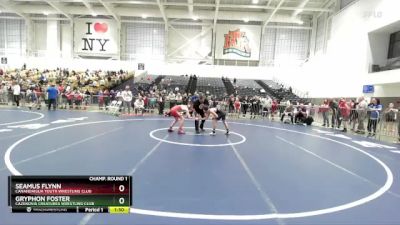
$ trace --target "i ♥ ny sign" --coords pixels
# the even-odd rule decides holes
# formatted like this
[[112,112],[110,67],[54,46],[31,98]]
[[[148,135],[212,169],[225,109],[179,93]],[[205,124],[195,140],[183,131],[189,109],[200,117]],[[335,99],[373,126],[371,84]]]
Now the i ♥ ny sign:
[[[101,38],[90,38],[84,37],[86,38],[82,38],[84,45],[82,50],[87,51],[93,51],[94,43],[96,44],[95,40],[96,41],[98,42],[99,51],[106,51],[106,49],[104,48],[109,39]],[[107,23],[96,23],[95,22],[94,27],[92,22],[86,22],[87,26],[87,31],[86,35],[90,35],[91,36],[93,35],[92,30],[92,25],[94,28],[94,30],[96,34],[102,34],[107,32],[108,28],[108,27]]]
[[77,19],[75,22],[74,34],[75,48],[74,48],[77,53],[81,53],[90,54],[94,53],[103,54],[117,54],[118,52],[117,44],[118,38],[117,26],[113,20],[101,19],[102,20],[90,19]]
[[[106,33],[108,29],[108,27],[107,23],[98,23],[98,22],[94,24],[94,28],[95,32],[100,33]],[[90,27],[91,23],[87,23],[88,25],[88,30],[90,33]]]

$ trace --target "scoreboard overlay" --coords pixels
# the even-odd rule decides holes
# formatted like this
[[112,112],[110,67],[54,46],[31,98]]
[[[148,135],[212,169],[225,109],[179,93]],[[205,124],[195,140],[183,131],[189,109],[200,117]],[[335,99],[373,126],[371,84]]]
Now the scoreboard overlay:
[[8,181],[8,204],[13,213],[109,213],[124,214],[129,213],[130,206],[132,206],[132,176],[108,176],[9,176]]

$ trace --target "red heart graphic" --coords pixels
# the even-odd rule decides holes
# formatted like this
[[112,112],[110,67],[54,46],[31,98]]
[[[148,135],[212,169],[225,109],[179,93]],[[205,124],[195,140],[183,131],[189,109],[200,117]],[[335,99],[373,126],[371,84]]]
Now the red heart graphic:
[[105,23],[95,23],[94,28],[94,30],[98,33],[103,33],[107,32],[108,28],[108,25]]

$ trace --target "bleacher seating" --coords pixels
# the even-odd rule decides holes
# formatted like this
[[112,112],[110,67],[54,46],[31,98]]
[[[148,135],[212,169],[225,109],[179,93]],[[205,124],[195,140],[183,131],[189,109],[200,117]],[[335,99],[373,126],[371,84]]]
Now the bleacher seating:
[[189,77],[187,76],[169,76],[169,75],[163,77],[162,85],[162,89],[168,90],[166,91],[168,92],[175,91],[176,88],[179,88],[179,91],[182,95],[186,91],[189,79]]
[[271,80],[256,80],[257,83],[265,90],[266,94],[280,100],[288,100],[295,101],[300,100],[300,98],[294,94],[287,90],[277,83]]
[[212,78],[198,77],[197,84],[197,90],[198,92],[202,92],[208,95],[211,95],[216,96],[219,98],[223,97],[225,95],[226,91],[225,87],[221,79],[222,78]]
[[254,95],[262,96],[266,96],[264,95],[266,94],[261,92],[262,87],[253,80],[242,79],[238,79],[236,82],[236,94],[243,97],[244,96],[256,96]]
[[228,95],[231,95],[235,93],[235,88],[229,78],[226,78],[222,77],[222,81],[225,87],[226,91]]

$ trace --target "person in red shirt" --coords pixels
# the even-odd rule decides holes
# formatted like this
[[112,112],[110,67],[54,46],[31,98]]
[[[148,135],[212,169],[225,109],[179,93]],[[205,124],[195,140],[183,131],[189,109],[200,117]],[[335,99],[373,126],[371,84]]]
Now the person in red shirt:
[[241,105],[241,102],[240,102],[238,97],[236,97],[236,99],[234,103],[235,114],[236,112],[239,117]]
[[343,128],[342,132],[347,132],[347,122],[349,121],[351,109],[350,105],[348,104],[344,98],[343,98],[339,101],[339,105],[338,105],[340,112],[341,117],[340,121],[343,122]]
[[75,105],[76,109],[81,109],[82,99],[83,101],[83,96],[78,89],[75,93],[74,97],[75,99]]
[[69,90],[66,94],[68,105],[69,105],[69,109],[72,109],[73,107],[74,94],[72,90]]
[[175,119],[171,124],[168,130],[168,132],[173,132],[173,128],[175,124],[179,122],[178,134],[185,134],[184,129],[183,131],[184,120],[184,116],[182,115],[186,114],[187,117],[190,118],[189,106],[185,105],[176,105],[169,109],[171,110],[164,115],[169,116],[176,118]]
[[325,99],[319,109],[319,112],[321,112],[323,117],[323,124],[322,126],[326,127],[325,126],[329,127],[330,126],[329,123],[328,113],[330,108],[329,105],[328,99]]

